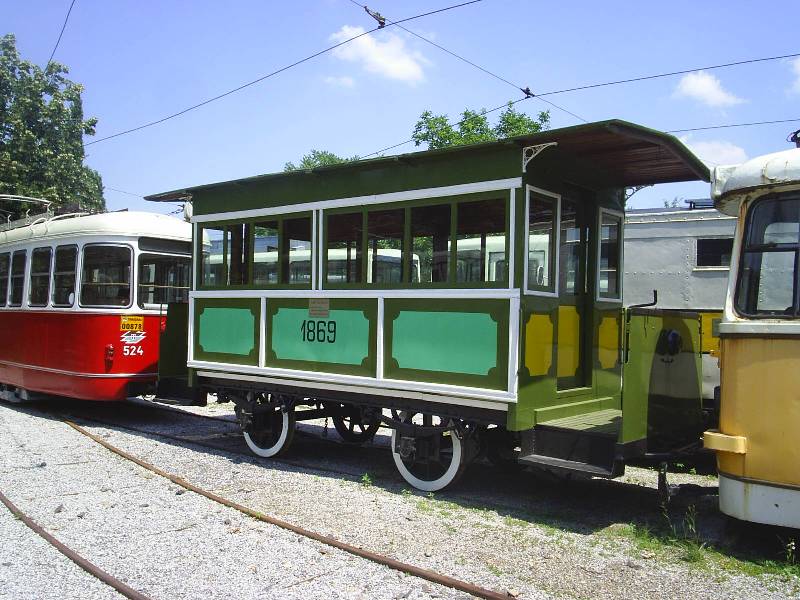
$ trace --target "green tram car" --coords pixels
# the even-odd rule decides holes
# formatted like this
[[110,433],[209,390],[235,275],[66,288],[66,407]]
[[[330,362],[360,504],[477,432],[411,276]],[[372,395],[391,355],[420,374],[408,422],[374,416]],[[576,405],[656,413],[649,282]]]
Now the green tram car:
[[455,482],[467,464],[481,454],[496,463],[515,462],[557,471],[613,478],[623,472],[626,461],[648,454],[668,455],[697,444],[713,410],[702,405],[699,315],[622,307],[622,234],[626,187],[710,178],[706,166],[671,135],[615,120],[543,132],[502,141],[401,155],[194,187],[148,197],[155,201],[192,200],[194,235],[194,278],[185,327],[171,315],[162,342],[162,375],[166,381],[188,366],[190,384],[234,403],[248,446],[257,456],[272,457],[288,450],[297,420],[330,418],[346,442],[367,442],[380,426],[391,428],[393,460],[404,480],[420,490],[437,491]]

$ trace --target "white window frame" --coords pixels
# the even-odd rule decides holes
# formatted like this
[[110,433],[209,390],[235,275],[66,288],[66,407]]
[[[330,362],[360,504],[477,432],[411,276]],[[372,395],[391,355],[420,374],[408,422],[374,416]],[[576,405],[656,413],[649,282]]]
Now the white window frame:
[[[560,228],[561,218],[561,195],[547,190],[530,185],[526,185],[525,216],[524,259],[523,279],[522,294],[530,296],[551,297],[555,298],[559,297]],[[528,270],[529,250],[530,228],[530,201],[532,193],[554,199],[555,203],[554,259],[552,276],[554,282],[553,291],[532,290],[528,289]]]
[[[624,226],[625,218],[623,212],[611,209],[600,207],[598,211],[597,220],[597,235],[595,281],[595,302],[613,303],[622,304],[623,298],[624,248]],[[601,256],[602,234],[602,220],[604,214],[608,214],[619,219],[618,246],[618,271],[617,275],[618,287],[618,297],[605,297],[600,295],[600,276]]]

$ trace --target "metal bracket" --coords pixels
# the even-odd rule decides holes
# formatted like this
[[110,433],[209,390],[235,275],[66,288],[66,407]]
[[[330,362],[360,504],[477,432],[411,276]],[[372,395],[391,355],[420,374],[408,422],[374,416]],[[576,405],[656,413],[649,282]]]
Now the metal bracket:
[[522,157],[522,172],[525,174],[528,163],[546,149],[552,146],[557,146],[559,142],[549,142],[547,143],[524,147]]

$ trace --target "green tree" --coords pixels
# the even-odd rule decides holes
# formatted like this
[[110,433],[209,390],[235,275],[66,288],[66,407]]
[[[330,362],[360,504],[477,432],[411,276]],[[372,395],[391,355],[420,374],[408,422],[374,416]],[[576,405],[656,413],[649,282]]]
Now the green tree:
[[308,154],[304,155],[300,161],[299,165],[295,165],[292,161],[285,163],[284,170],[286,172],[296,170],[303,170],[312,169],[318,167],[344,163],[358,160],[359,156],[354,156],[350,158],[344,158],[328,151],[312,149]]
[[[102,180],[98,172],[83,164],[84,158],[83,135],[95,134],[96,118],[84,119],[81,95],[84,87],[65,78],[69,70],[63,65],[52,61],[43,69],[32,63],[21,59],[17,51],[14,36],[9,34],[0,38],[0,193],[35,197],[51,200],[55,209],[100,211],[105,209]],[[12,212],[14,217],[22,215],[31,206],[5,202],[1,209]]]
[[446,115],[435,115],[430,111],[423,112],[414,128],[412,136],[416,146],[427,144],[428,150],[465,144],[485,142],[538,132],[549,128],[550,116],[548,111],[541,111],[535,119],[516,110],[510,101],[505,110],[500,114],[497,124],[492,127],[489,123],[486,110],[475,111],[468,109],[464,110],[458,123],[452,126]]

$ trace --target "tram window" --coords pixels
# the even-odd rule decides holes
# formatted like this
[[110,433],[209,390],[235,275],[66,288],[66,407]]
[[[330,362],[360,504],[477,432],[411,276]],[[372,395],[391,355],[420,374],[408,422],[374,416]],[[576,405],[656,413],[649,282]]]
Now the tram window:
[[585,289],[582,279],[584,275],[581,268],[581,258],[582,252],[581,241],[581,229],[578,219],[577,206],[575,202],[562,198],[561,205],[560,241],[559,256],[559,290],[560,294],[574,295],[583,293]]
[[9,306],[18,307],[22,305],[25,268],[26,264],[26,251],[17,251],[13,253],[12,260],[11,272],[10,289]]
[[80,302],[82,306],[101,306],[124,307],[131,305],[131,249],[127,247],[99,245],[86,245],[83,250],[83,260]]
[[47,305],[50,291],[50,277],[52,254],[52,248],[48,247],[34,249],[32,254],[30,274],[29,297],[29,302],[30,306],[42,307]]
[[531,291],[554,292],[555,242],[555,235],[557,224],[557,199],[531,193],[529,200],[528,233],[527,289]]
[[600,239],[599,292],[600,298],[620,299],[619,273],[620,269],[620,240],[621,218],[615,215],[602,212]]
[[139,259],[138,305],[144,309],[146,305],[163,304],[173,302],[187,302],[190,282],[191,261],[189,257],[162,255],[142,254]]
[[800,260],[800,196],[766,198],[757,202],[751,210],[747,221],[735,301],[736,310],[741,314],[751,316],[787,316],[796,317],[800,315],[798,303],[798,264]]
[[278,251],[279,225],[278,221],[266,221],[254,223],[254,232],[253,281],[254,285],[259,286],[274,285],[278,283]]
[[503,281],[506,276],[505,269],[491,269],[491,257],[495,256],[495,261],[506,261],[506,201],[500,198],[476,201],[457,203],[456,260],[456,278],[458,282],[488,282]]
[[336,214],[327,216],[327,275],[326,279],[328,283],[359,283],[363,281],[362,266],[363,212],[358,212],[352,213]]
[[224,247],[225,241],[225,229],[221,227],[203,227],[200,231],[200,239],[202,239],[201,264],[201,287],[218,287],[223,286],[227,283]]
[[707,239],[697,239],[697,252],[696,267],[729,267],[731,258],[733,242],[733,238],[711,238]]
[[451,204],[440,204],[440,205],[417,207],[411,209],[411,228],[412,254],[410,258],[411,266],[412,282],[427,283],[448,282],[450,251],[451,227]]
[[228,269],[228,285],[232,286],[247,285],[250,281],[249,262],[252,224],[248,223],[239,223],[226,226],[226,262]]
[[384,284],[400,284],[403,279],[403,256],[405,212],[402,208],[391,210],[369,211],[367,218],[368,260],[367,283]]
[[76,276],[77,246],[57,246],[55,254],[55,259],[53,279],[53,291],[52,302],[53,306],[64,307],[70,307],[74,305],[74,300]]
[[0,307],[7,305],[7,298],[9,277],[10,257],[9,253],[0,254]]
[[283,220],[282,257],[283,266],[282,273],[282,283],[311,285],[311,274],[310,265],[312,245],[311,241],[312,233],[311,217],[302,217],[300,218],[289,218]]

